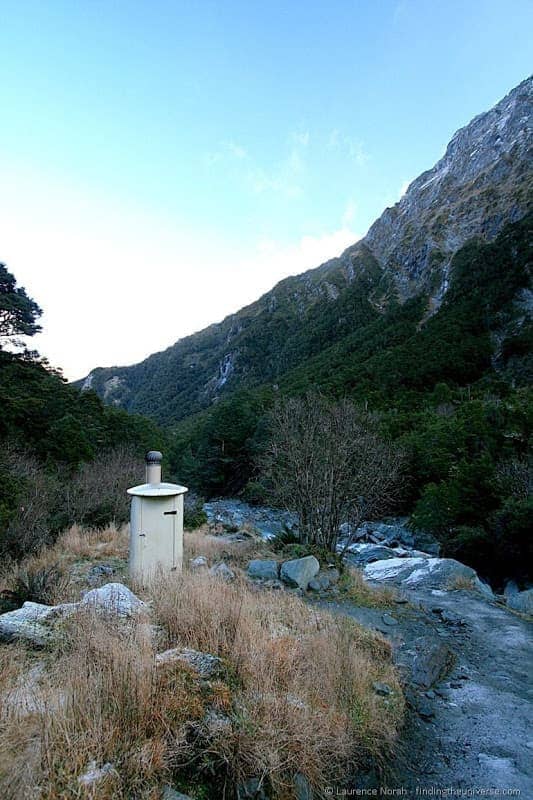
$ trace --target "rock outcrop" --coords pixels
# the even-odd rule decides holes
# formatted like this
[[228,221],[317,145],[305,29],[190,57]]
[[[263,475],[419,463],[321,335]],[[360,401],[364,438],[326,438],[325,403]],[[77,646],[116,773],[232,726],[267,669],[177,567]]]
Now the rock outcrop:
[[507,597],[507,606],[516,611],[533,616],[533,589],[523,591],[514,593]]
[[123,618],[131,617],[144,608],[145,604],[125,586],[119,583],[110,583],[88,592],[79,603],[66,603],[53,606],[27,601],[19,609],[0,615],[0,639],[7,641],[14,639],[22,639],[37,647],[45,646],[54,636],[57,624],[66,617],[83,610]]
[[447,590],[455,588],[470,588],[492,597],[492,592],[489,586],[481,581],[473,569],[453,559],[441,559],[422,555],[417,557],[397,558],[376,561],[367,565],[363,572],[365,578],[370,581],[382,583],[390,583],[403,588],[420,589],[434,589]]

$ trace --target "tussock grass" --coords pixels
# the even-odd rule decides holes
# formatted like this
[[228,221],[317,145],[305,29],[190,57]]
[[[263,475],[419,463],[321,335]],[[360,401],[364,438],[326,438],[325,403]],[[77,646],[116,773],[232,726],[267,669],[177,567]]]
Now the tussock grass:
[[370,586],[363,578],[361,571],[352,566],[348,565],[340,579],[339,586],[342,599],[347,599],[358,605],[378,608],[391,606],[394,602],[397,594],[393,587],[380,587]]
[[462,575],[457,575],[447,583],[447,590],[467,590],[471,591],[474,590],[474,582],[473,578]]
[[237,542],[230,542],[222,536],[209,535],[208,526],[203,526],[197,530],[184,533],[184,567],[188,570],[189,560],[201,555],[205,556],[210,564],[222,560],[244,569],[252,558],[276,557],[268,550],[268,543],[257,537]]
[[[145,618],[121,624],[84,611],[65,620],[61,640],[49,650],[36,655],[20,644],[0,645],[0,797],[10,800],[65,800],[87,798],[102,800],[156,800],[165,781],[199,797],[235,797],[236,787],[249,777],[261,778],[271,797],[286,800],[294,796],[293,777],[299,771],[317,788],[342,782],[371,757],[378,765],[390,758],[403,714],[403,697],[387,640],[349,620],[317,611],[290,593],[259,590],[240,577],[230,585],[207,574],[186,573],[159,577],[146,587],[132,586],[149,604]],[[90,534],[71,528],[52,549],[51,563],[72,563],[105,550],[108,556],[123,554],[125,532],[111,529]],[[173,647],[188,647],[221,657],[222,673],[205,682],[181,662],[156,667],[155,653]],[[229,545],[199,532],[186,536],[186,559],[200,553],[218,561]],[[78,781],[91,763],[114,765],[111,771],[91,789]],[[394,692],[388,699],[378,696],[372,688],[375,681],[386,682]],[[230,548],[258,548],[254,543],[230,544]]]

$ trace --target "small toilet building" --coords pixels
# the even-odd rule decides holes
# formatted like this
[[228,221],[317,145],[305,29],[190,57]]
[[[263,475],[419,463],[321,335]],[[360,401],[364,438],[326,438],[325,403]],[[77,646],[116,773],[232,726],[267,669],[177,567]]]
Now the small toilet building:
[[126,490],[132,497],[131,505],[129,567],[131,575],[139,579],[146,580],[159,571],[165,572],[182,570],[183,550],[183,513],[184,495],[188,488],[175,484],[161,482],[161,468],[162,454],[157,451],[149,451],[146,456],[146,483]]

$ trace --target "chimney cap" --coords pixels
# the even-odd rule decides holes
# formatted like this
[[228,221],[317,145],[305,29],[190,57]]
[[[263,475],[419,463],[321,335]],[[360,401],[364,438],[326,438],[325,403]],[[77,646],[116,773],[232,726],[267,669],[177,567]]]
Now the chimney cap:
[[161,452],[153,450],[146,452],[145,459],[146,464],[161,464],[163,456]]

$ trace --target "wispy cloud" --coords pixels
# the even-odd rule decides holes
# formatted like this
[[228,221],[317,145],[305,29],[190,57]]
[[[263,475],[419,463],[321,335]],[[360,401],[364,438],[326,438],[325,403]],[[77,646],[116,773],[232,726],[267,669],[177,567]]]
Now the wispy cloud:
[[253,156],[245,146],[234,140],[222,141],[216,149],[204,154],[203,159],[204,165],[208,170],[214,167],[223,165],[224,169],[232,169],[239,178],[244,181],[249,190],[254,194],[273,193],[288,198],[295,198],[300,196],[304,193],[303,180],[306,173],[305,153],[310,141],[310,132],[306,130],[295,130],[288,134],[286,146],[289,152],[271,167],[264,166],[259,159]]
[[310,140],[310,131],[294,131],[289,136],[289,152],[274,168],[266,169],[258,163],[253,164],[249,170],[247,176],[248,183],[255,194],[261,194],[267,192],[272,192],[289,199],[300,197],[304,194],[304,180],[307,170],[305,152]]
[[291,138],[295,144],[303,147],[307,147],[309,143],[310,139],[310,132],[307,130],[303,131],[296,131],[291,134]]
[[331,130],[327,139],[327,145],[328,149],[342,152],[359,166],[366,164],[369,160],[369,156],[365,149],[363,142],[355,137],[348,136],[336,128]]
[[350,198],[347,203],[344,210],[343,214],[341,218],[341,222],[343,229],[350,228],[354,221],[357,209],[357,206],[354,200]]
[[244,161],[249,158],[246,148],[242,145],[232,140],[228,140],[220,143],[216,150],[205,153],[203,157],[204,165],[209,168],[219,163],[230,160]]
[[401,199],[405,194],[409,186],[412,181],[409,179],[410,180],[405,180],[401,185],[398,196],[398,199]]

